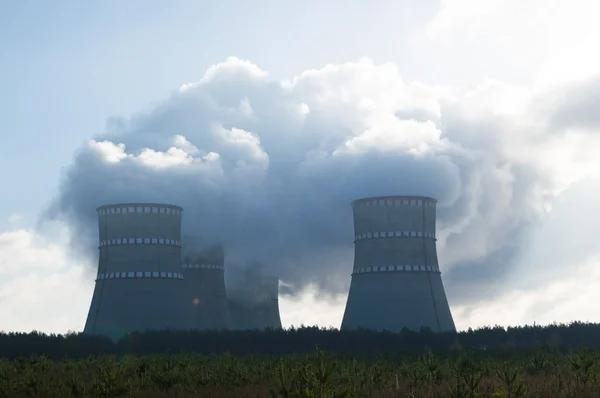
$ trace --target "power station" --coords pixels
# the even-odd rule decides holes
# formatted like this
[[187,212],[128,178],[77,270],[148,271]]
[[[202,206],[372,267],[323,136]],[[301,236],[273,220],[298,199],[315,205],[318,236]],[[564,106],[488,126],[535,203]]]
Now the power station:
[[225,254],[223,246],[219,244],[213,244],[198,250],[188,249],[183,258],[184,290],[186,298],[185,304],[189,310],[190,328],[196,330],[217,330],[228,329],[232,326],[226,294],[224,274],[224,258]]
[[95,286],[91,304],[84,331],[91,334],[100,334],[115,338],[134,331],[177,329],[185,329],[189,327],[183,304],[184,277],[181,267],[181,224],[183,208],[177,206],[151,203],[126,203],[102,206],[97,209],[99,224],[99,259]]
[[360,199],[352,202],[354,222],[355,247],[354,264],[349,294],[341,326],[342,330],[361,328],[399,332],[404,329],[419,331],[424,327],[436,332],[456,331],[442,282],[436,251],[436,200],[430,197],[418,196],[385,196]]
[[[278,279],[255,272],[249,266],[244,285],[234,291],[234,297],[244,297],[241,301],[228,301],[224,276],[225,250],[221,244],[188,244],[182,256],[181,228],[183,209],[175,205],[151,203],[124,203],[97,207],[99,231],[99,257],[95,287],[84,331],[89,334],[100,334],[116,339],[134,331],[159,330],[209,330],[282,328],[278,305]],[[236,317],[233,321],[230,308]]]
[[[279,307],[279,279],[264,272],[261,264],[251,264],[245,268],[236,287],[227,288],[225,281],[225,247],[220,244],[187,243],[182,254],[181,229],[183,209],[175,205],[151,203],[126,203],[100,206],[97,210],[99,230],[99,257],[95,287],[84,333],[105,335],[115,339],[134,331],[157,330],[217,330],[282,329]],[[341,326],[342,330],[361,328],[398,332],[404,329],[417,331],[426,328],[436,332],[456,331],[442,282],[436,251],[436,199],[422,196],[383,196],[354,200],[352,204],[354,223],[354,263],[349,293]]]

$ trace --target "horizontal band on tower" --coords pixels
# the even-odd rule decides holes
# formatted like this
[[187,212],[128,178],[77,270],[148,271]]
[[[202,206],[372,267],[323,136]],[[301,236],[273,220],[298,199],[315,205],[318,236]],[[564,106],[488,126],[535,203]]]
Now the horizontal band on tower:
[[114,207],[106,208],[98,210],[98,214],[102,216],[114,214],[131,214],[135,213],[139,214],[143,213],[150,214],[157,214],[178,215],[182,215],[182,210],[175,208],[170,207],[148,206],[124,206],[122,207]]
[[365,199],[363,200],[358,200],[354,202],[354,208],[357,209],[377,207],[426,207],[435,208],[436,202],[432,200],[414,199]]
[[177,240],[173,239],[157,238],[114,238],[116,239],[100,240],[100,247],[106,246],[119,245],[144,244],[152,244],[167,245],[180,246],[181,242]]
[[408,237],[414,237],[435,239],[435,235],[434,233],[418,231],[381,231],[379,232],[370,232],[358,234],[355,235],[355,240],[377,239],[381,238]]
[[182,268],[199,269],[207,269],[224,270],[224,265],[210,264],[182,264]]
[[116,279],[183,279],[183,273],[163,272],[142,272],[136,271],[134,272],[126,272],[104,273],[98,274],[97,280]]
[[439,267],[437,266],[413,265],[389,265],[387,266],[382,266],[362,267],[357,269],[353,274],[357,274],[379,272],[440,272]]

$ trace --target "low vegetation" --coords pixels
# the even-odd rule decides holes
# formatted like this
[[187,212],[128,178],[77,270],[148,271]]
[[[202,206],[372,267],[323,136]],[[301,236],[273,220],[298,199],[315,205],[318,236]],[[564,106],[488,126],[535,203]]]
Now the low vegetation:
[[61,336],[39,334],[0,334],[0,397],[322,397],[600,397],[600,325],[576,323],[546,327],[488,328],[457,333],[440,334],[407,332],[398,334],[363,331],[343,332],[313,328],[303,328],[280,331],[224,332],[185,332],[177,333],[151,332],[129,335],[118,342],[77,334]]

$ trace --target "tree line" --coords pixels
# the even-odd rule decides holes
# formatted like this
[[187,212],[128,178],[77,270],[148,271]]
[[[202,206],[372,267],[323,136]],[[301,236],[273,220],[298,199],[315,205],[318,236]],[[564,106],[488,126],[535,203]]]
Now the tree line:
[[43,356],[49,359],[80,359],[92,356],[114,355],[118,356],[131,355],[170,354],[191,353],[205,355],[217,355],[227,353],[237,356],[261,354],[279,356],[314,352],[316,346],[335,355],[354,357],[388,357],[392,355],[419,355],[426,349],[443,356],[458,350],[467,349],[501,353],[527,350],[542,347],[549,347],[559,350],[569,350],[584,346],[593,350],[600,350],[600,324],[575,322],[570,324],[555,324],[546,326],[488,327],[457,332],[434,333],[426,329],[417,332],[405,330],[397,333],[362,330],[341,331],[332,328],[304,327],[285,329],[237,331],[152,331],[130,333],[116,342],[106,337],[75,333],[61,335],[36,332],[26,333],[0,333],[0,357],[11,359],[22,357]]

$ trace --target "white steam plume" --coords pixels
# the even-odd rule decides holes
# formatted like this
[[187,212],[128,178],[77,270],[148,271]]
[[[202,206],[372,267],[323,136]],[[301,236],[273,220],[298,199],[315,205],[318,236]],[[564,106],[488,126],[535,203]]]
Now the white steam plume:
[[307,71],[290,81],[278,82],[250,62],[233,58],[210,68],[199,82],[185,85],[155,109],[128,119],[111,119],[105,132],[81,148],[63,180],[59,194],[46,213],[46,219],[64,219],[74,228],[72,248],[96,256],[96,207],[105,203],[140,201],[173,203],[184,207],[184,235],[199,236],[225,245],[227,263],[261,263],[291,286],[292,292],[313,282],[331,294],[346,290],[353,259],[351,200],[367,196],[408,194],[433,196],[439,200],[438,229],[440,260],[453,304],[477,293],[507,276],[531,226],[539,221],[556,194],[583,175],[590,163],[579,155],[591,151],[590,142],[576,139],[581,131],[570,129],[568,119],[556,130],[547,125],[560,110],[548,108],[529,92],[497,82],[488,82],[468,92],[404,82],[393,64],[374,65],[369,59]]

